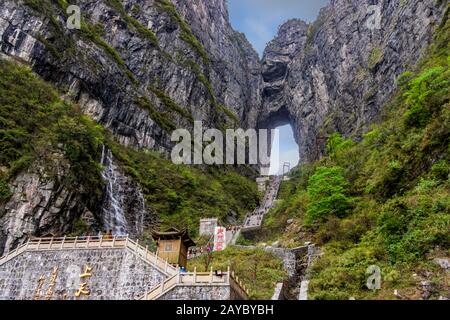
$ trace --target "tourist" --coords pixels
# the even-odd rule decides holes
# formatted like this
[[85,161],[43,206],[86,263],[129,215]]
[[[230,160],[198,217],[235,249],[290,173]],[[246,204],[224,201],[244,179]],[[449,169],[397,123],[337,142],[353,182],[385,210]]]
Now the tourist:
[[113,239],[112,230],[107,230],[109,231],[105,234],[104,239],[107,240],[111,240]]

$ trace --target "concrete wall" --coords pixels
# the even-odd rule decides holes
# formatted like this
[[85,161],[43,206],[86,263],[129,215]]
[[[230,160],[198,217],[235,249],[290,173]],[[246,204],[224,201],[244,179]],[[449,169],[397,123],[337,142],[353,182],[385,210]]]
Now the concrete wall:
[[179,285],[162,296],[157,300],[235,300],[236,295],[230,292],[230,286],[226,285]]
[[[26,252],[0,266],[0,299],[33,299],[38,288],[40,276],[45,277],[40,296],[44,300],[47,291],[51,285],[51,279],[54,268],[58,268],[51,299],[108,300],[125,300],[134,299],[155,287],[165,278],[164,274],[141,259],[125,248],[118,249],[46,251],[32,252]],[[76,299],[75,293],[85,281],[90,289],[90,296],[82,295]],[[81,279],[80,274],[84,273],[86,266],[92,267],[91,276]]]
[[216,218],[209,218],[207,219],[202,219],[200,220],[199,233],[200,236],[206,235],[209,236],[214,234],[215,233],[215,229],[218,225],[218,219]]

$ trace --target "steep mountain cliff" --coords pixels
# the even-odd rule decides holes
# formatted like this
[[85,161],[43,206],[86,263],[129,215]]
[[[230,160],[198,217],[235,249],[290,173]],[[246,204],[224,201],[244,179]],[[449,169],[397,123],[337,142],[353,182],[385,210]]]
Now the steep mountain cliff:
[[[227,126],[242,125],[257,109],[260,99],[260,68],[257,55],[243,35],[231,29],[224,1],[180,1],[172,3],[166,0],[144,1],[25,1],[3,1],[0,10],[1,52],[6,55],[31,66],[38,75],[57,85],[67,98],[78,103],[83,112],[113,132],[117,142],[135,147],[155,149],[167,153],[171,150],[170,131],[178,127],[190,128],[194,119],[204,121],[205,125],[222,128]],[[3,207],[1,247],[11,247],[28,235],[70,230],[80,216],[96,229],[121,229],[120,225],[128,225],[126,232],[135,235],[142,234],[143,211],[147,212],[145,220],[155,221],[150,209],[145,207],[141,190],[133,179],[142,184],[135,176],[132,180],[123,175],[124,171],[111,154],[103,176],[106,180],[102,196],[90,199],[97,204],[93,209],[87,202],[77,199],[83,195],[75,190],[60,189],[54,184],[65,174],[62,170],[52,179],[38,172],[39,166],[23,176],[8,174],[14,196]],[[82,15],[81,30],[68,30],[66,8],[70,3],[79,4]],[[83,213],[89,206],[96,218],[85,219]],[[62,228],[52,222],[56,219],[61,222]]]
[[[321,247],[321,256],[302,277],[309,282],[308,295],[309,299],[355,299],[450,300],[449,273],[450,239],[450,93],[449,89],[450,71],[450,7],[447,3],[445,14],[434,35],[432,42],[418,64],[401,75],[398,80],[398,88],[381,113],[381,121],[373,125],[360,141],[342,137],[338,132],[329,136],[325,155],[319,160],[302,165],[293,172],[289,180],[282,183],[278,206],[266,217],[262,229],[254,240],[265,243],[275,242],[284,247],[296,247],[310,241]],[[295,291],[304,286],[298,285],[291,289]]]
[[[396,78],[410,66],[415,65],[429,43],[435,27],[440,22],[444,6],[433,0],[389,1],[372,1],[332,0],[328,6],[322,9],[316,21],[310,25],[298,20],[291,20],[280,27],[278,35],[266,48],[262,62],[263,90],[263,101],[258,120],[259,126],[274,126],[281,122],[290,122],[294,128],[294,133],[300,149],[300,156],[302,163],[317,159],[322,153],[328,134],[337,131],[347,136],[359,137],[376,118],[380,110],[396,89]],[[380,25],[372,27],[371,20],[376,18],[369,7],[375,5],[379,6]]]
[[[278,35],[268,46],[261,62],[245,36],[231,29],[225,0],[107,0],[87,1],[65,0],[4,0],[0,5],[0,52],[2,57],[30,66],[37,75],[57,87],[61,95],[74,109],[63,116],[68,122],[60,129],[60,115],[47,110],[47,99],[37,100],[52,117],[49,126],[60,130],[46,153],[45,142],[49,133],[34,122],[42,111],[30,112],[25,124],[16,113],[13,118],[6,108],[0,127],[3,140],[0,177],[0,251],[16,245],[33,235],[107,229],[142,237],[150,225],[159,222],[195,226],[202,215],[236,219],[257,204],[255,186],[247,179],[228,170],[177,167],[147,149],[167,155],[171,148],[170,133],[175,128],[191,128],[194,120],[203,120],[205,125],[222,129],[235,126],[250,128],[271,128],[283,123],[292,123],[303,162],[320,158],[328,134],[335,131],[355,137],[366,131],[395,89],[397,77],[419,59],[442,15],[444,4],[433,0],[380,1],[381,27],[375,30],[367,27],[368,7],[373,1],[332,0],[321,12],[317,21],[310,25],[298,20],[292,20],[281,26]],[[80,5],[82,20],[80,30],[66,28],[68,4]],[[37,102],[30,86],[19,86],[13,97],[18,99],[22,92],[30,91],[29,104]],[[4,96],[9,89],[8,67],[4,67]],[[15,102],[11,105],[27,113],[28,104]],[[63,103],[52,95],[50,105]],[[36,126],[43,135],[34,141]],[[86,116],[94,120],[107,130],[95,126]],[[31,146],[37,141],[41,147],[37,150]]]
[[173,4],[166,0],[144,1],[123,1],[113,0],[81,2],[72,1],[80,6],[83,20],[80,30],[69,30],[65,25],[67,19],[65,9],[69,2],[44,0],[40,1],[3,1],[0,16],[1,48],[4,53],[21,59],[30,64],[38,74],[66,89],[68,94],[82,105],[84,112],[113,131],[123,144],[158,149],[165,151],[170,150],[169,131],[177,127],[189,127],[194,118],[216,127],[236,121],[240,124],[250,111],[257,108],[259,100],[259,66],[256,54],[244,37],[231,29],[224,1],[180,1]]
[[80,106],[60,99],[60,93],[53,86],[34,75],[28,68],[0,58],[0,197],[0,251],[9,250],[33,236],[58,235],[85,235],[110,230],[117,235],[129,234],[133,238],[147,238],[149,230],[157,224],[168,226],[189,227],[192,235],[196,234],[198,223],[201,217],[220,217],[223,221],[237,219],[254,208],[258,200],[257,185],[231,168],[198,168],[174,164],[156,152],[136,150],[122,145],[106,130],[81,113]]

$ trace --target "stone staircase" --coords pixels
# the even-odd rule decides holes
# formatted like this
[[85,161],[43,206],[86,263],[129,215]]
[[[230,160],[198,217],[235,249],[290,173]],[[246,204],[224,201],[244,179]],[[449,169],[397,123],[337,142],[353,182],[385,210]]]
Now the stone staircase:
[[195,287],[227,286],[238,296],[240,300],[244,300],[248,299],[249,291],[238,278],[229,268],[226,272],[219,274],[214,273],[211,267],[211,272],[197,272],[195,269],[194,272],[180,272],[168,278],[155,288],[138,299],[139,300],[157,300],[173,290],[177,287]]
[[273,206],[276,200],[281,182],[281,177],[277,176],[272,180],[266,193],[263,200],[262,206],[259,207],[245,217],[241,230],[242,233],[249,232],[261,229],[262,224],[264,217]]
[[82,250],[123,249],[125,248],[145,262],[154,267],[169,277],[171,277],[177,274],[178,270],[166,261],[162,259],[137,242],[127,237],[88,236],[82,237],[68,237],[56,238],[52,237],[31,239],[26,243],[7,253],[2,257],[0,259],[0,266],[4,264],[25,252],[36,251],[44,252],[45,251],[70,250]]

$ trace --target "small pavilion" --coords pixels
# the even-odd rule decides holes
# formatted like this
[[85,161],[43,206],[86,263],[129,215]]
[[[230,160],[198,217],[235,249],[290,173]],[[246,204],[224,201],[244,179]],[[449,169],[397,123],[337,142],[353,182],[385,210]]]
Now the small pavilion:
[[187,266],[187,258],[188,248],[195,246],[195,242],[189,237],[187,229],[179,230],[172,227],[165,231],[152,231],[152,238],[156,241],[157,245],[157,255],[161,258],[168,261],[170,264],[175,265],[186,268]]

